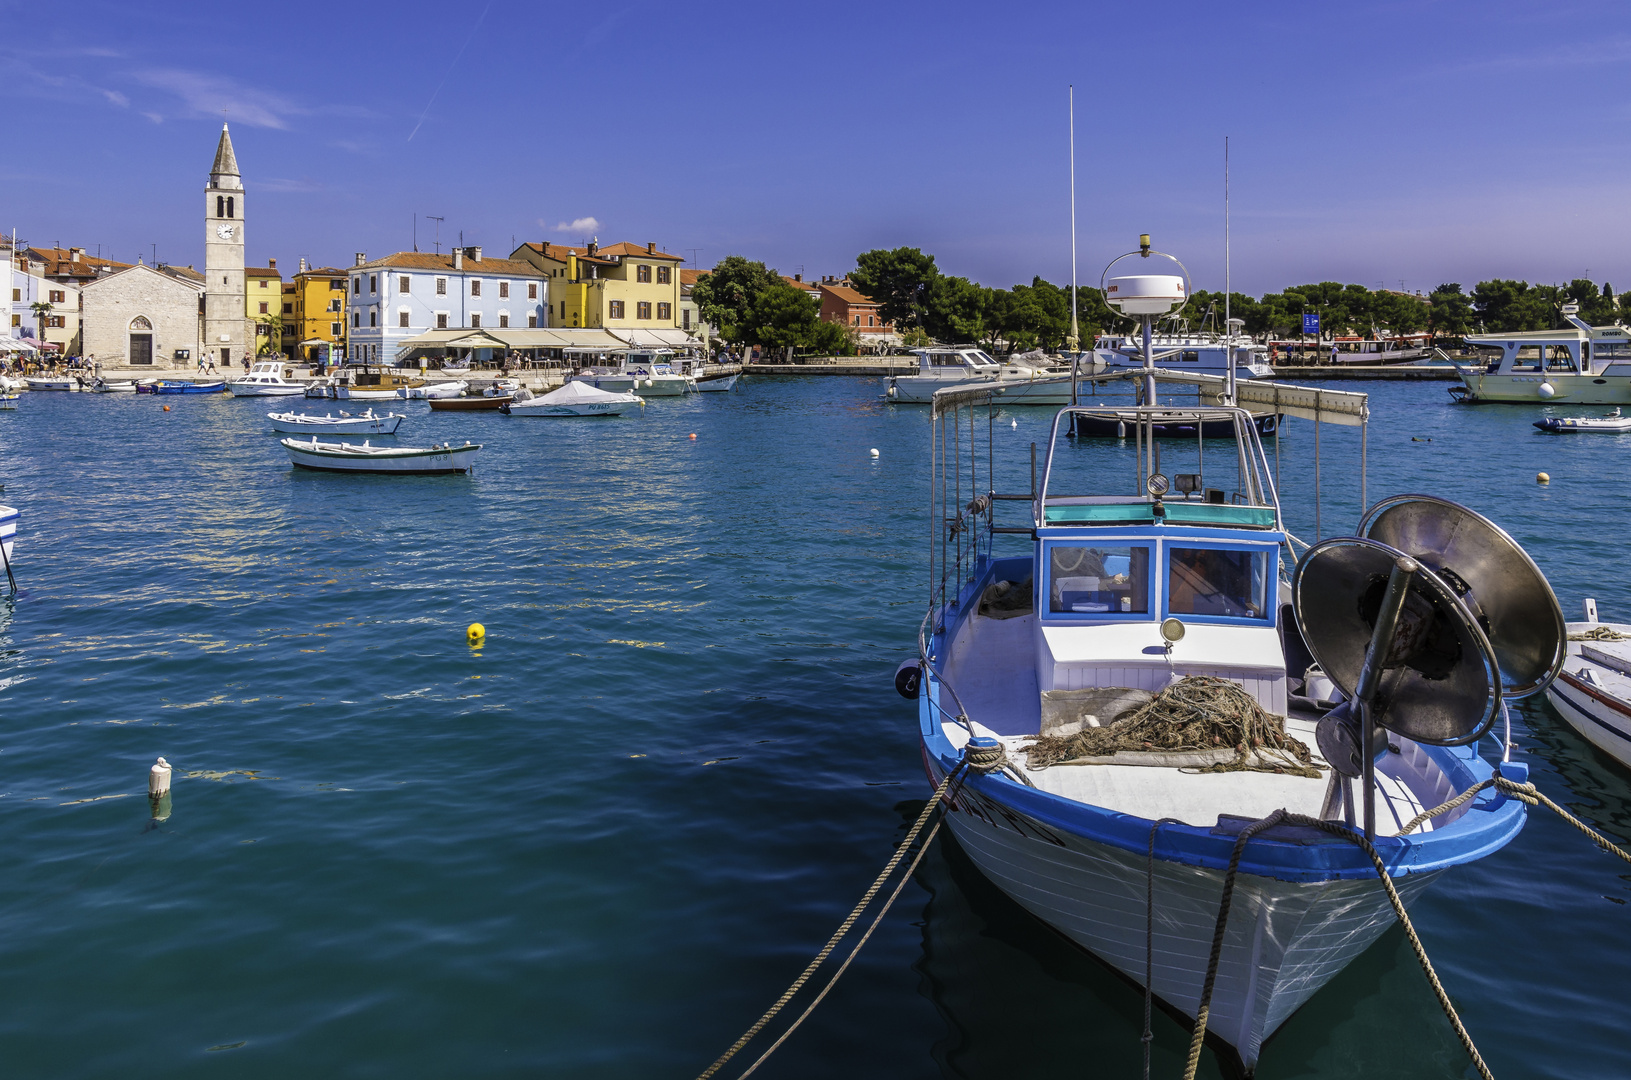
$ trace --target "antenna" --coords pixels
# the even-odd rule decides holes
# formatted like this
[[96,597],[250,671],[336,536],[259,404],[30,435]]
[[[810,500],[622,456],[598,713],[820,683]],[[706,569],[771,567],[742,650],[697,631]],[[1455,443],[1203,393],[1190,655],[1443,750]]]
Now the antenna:
[[417,213],[414,213],[413,218],[413,251],[417,253],[418,252],[417,241]]
[[687,249],[691,254],[691,261],[693,268],[697,268],[697,253],[703,249],[697,248],[689,248]]
[[438,255],[440,251],[439,234],[439,228],[440,224],[445,218],[440,216],[430,215],[427,214],[427,220],[432,220],[436,222],[435,241],[435,250]]
[[[1079,334],[1077,296],[1076,203],[1076,192],[1074,176],[1074,88],[1072,83],[1069,87],[1069,160],[1071,243],[1071,326],[1069,341],[1072,352],[1079,354]],[[1073,371],[1076,365],[1073,359]]]

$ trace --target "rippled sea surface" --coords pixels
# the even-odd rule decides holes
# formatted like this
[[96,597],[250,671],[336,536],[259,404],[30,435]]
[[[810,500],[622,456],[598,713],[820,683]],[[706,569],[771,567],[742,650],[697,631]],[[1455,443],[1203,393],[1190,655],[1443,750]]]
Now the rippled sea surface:
[[[892,691],[893,666],[912,655],[925,592],[927,418],[923,408],[882,404],[878,379],[749,380],[737,392],[658,401],[622,420],[559,421],[431,412],[412,402],[398,442],[483,442],[474,477],[358,477],[292,471],[256,400],[33,393],[0,419],[0,501],[23,509],[16,601],[0,605],[0,1069],[6,1077],[694,1077],[783,990],[864,890],[926,797],[911,706]],[[1003,1077],[1139,1074],[1142,996],[1006,900],[945,838],[837,989],[760,1076]],[[1605,1077],[1631,1075],[1631,875],[1540,810],[1502,853],[1444,876],[1415,910],[1418,928],[1461,1014],[1497,1076]],[[1451,406],[1442,383],[1347,384],[1373,393],[1368,496],[1427,490],[1474,506],[1512,531],[1548,573],[1571,618],[1590,594],[1608,618],[1631,621],[1631,582],[1622,571],[1631,437],[1539,435],[1536,408]],[[1260,1077],[1454,1077],[1471,1072],[1399,932],[1392,931],[1312,1000],[1266,1047]],[[1534,700],[1521,709],[1516,737],[1541,789],[1618,840],[1631,839],[1631,779]],[[1357,431],[1321,430],[1323,533],[1350,530],[1359,511]],[[1300,536],[1312,535],[1312,425],[1289,423],[1281,450],[1288,517]],[[1016,479],[1052,414],[1023,408],[997,418],[996,452]],[[153,821],[144,778],[160,753],[176,768],[170,817]],[[1179,1074],[1188,1033],[1156,1015],[1155,1074]],[[464,642],[471,621],[488,628],[483,648]]]

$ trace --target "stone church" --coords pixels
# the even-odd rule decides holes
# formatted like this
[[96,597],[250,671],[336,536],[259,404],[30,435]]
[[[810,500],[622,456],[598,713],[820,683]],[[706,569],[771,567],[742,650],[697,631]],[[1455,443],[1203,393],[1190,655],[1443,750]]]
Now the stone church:
[[138,265],[88,283],[82,291],[83,351],[88,358],[110,366],[191,367],[206,358],[223,374],[242,362],[254,340],[253,325],[246,315],[244,230],[245,194],[228,129],[224,124],[205,191],[205,269],[203,275],[188,267]]

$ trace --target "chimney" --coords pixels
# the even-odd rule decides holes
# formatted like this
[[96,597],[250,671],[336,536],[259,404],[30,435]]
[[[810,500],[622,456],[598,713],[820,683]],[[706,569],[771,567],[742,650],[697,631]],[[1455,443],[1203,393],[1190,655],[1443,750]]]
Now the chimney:
[[70,248],[70,260],[76,262],[81,261],[81,257],[85,254],[85,248]]
[[541,253],[547,257],[549,253],[549,242],[545,241],[541,243]]
[[453,263],[453,270],[463,270],[464,249],[456,247],[452,249]]
[[479,246],[471,246],[466,249],[466,257],[475,262],[480,262],[482,257],[482,248]]
[[797,272],[794,276],[794,281],[802,283],[802,274]]
[[648,242],[647,247],[648,254],[655,254],[655,246],[654,242]]
[[365,264],[366,260],[366,252],[356,252],[354,257],[355,259],[354,265],[359,267]]
[[277,266],[277,262],[276,258],[268,258],[268,268],[272,270],[276,270]]
[[308,268],[305,258],[301,257],[298,264],[299,269],[298,272],[304,274]]
[[586,254],[592,257],[595,256],[598,249],[598,237],[594,237],[589,240],[586,245]]

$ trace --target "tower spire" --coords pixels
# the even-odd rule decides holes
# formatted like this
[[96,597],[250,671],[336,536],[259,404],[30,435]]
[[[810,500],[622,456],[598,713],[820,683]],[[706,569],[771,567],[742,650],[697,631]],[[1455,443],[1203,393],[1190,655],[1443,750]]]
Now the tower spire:
[[[229,176],[241,179],[227,124],[223,122],[223,127],[211,172],[212,182],[220,177]],[[219,186],[241,186],[239,185],[215,185]]]

